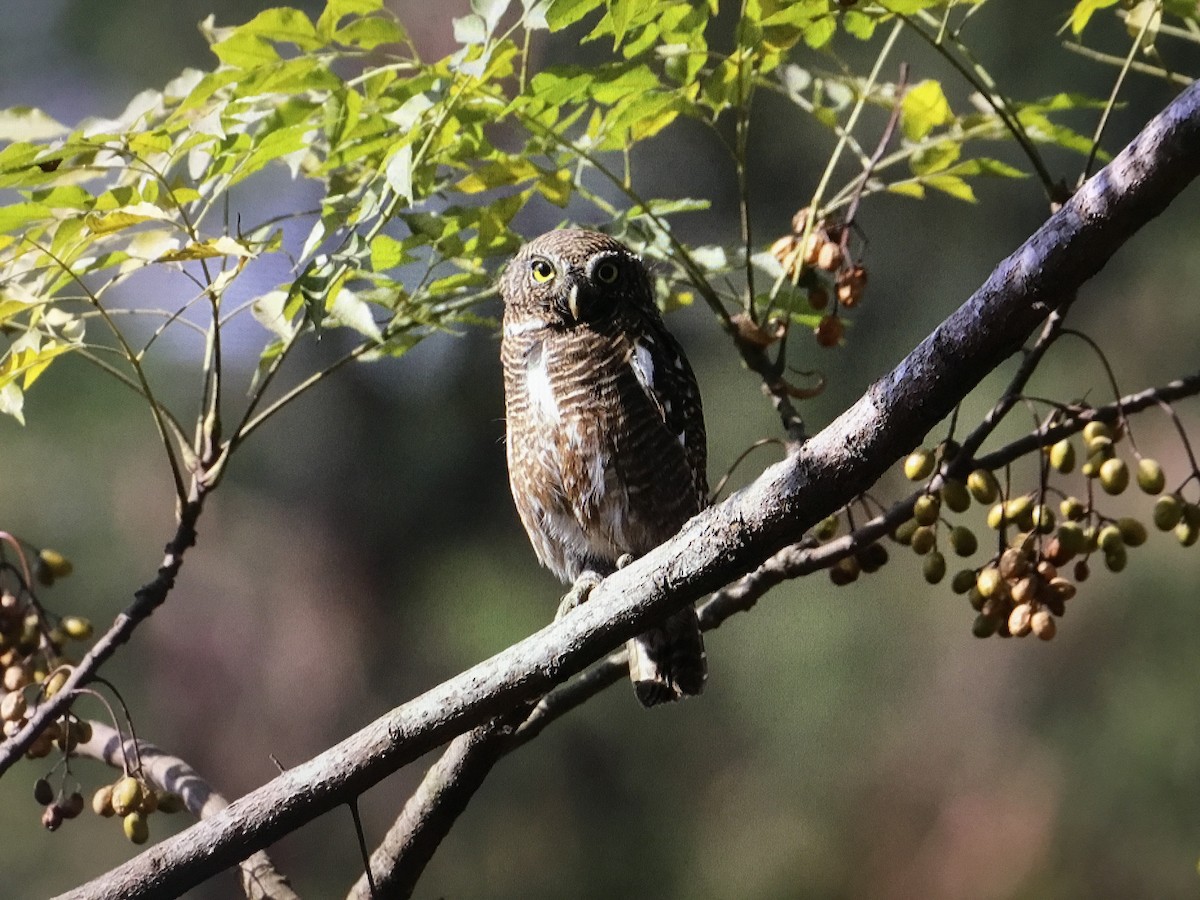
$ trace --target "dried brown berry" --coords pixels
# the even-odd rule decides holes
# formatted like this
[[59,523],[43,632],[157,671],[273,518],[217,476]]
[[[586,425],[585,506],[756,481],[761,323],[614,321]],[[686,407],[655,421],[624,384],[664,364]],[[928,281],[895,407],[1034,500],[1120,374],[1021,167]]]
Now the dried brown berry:
[[1032,614],[1030,622],[1033,633],[1039,638],[1043,640],[1052,640],[1056,633],[1056,625],[1053,617],[1050,612],[1044,609],[1040,609]]
[[1022,550],[1010,547],[1001,554],[998,566],[1000,574],[1005,580],[1013,581],[1026,575],[1030,569],[1030,560]]
[[75,791],[65,797],[61,803],[62,814],[64,819],[74,819],[83,811],[85,804],[82,794],[78,791]]
[[815,330],[817,342],[820,346],[827,348],[835,347],[841,342],[844,331],[843,321],[836,315],[827,315],[821,319]]
[[52,803],[45,807],[41,819],[42,824],[47,830],[52,832],[57,830],[61,826],[63,819],[62,811],[57,804]]
[[844,255],[840,244],[834,241],[825,241],[818,250],[815,262],[817,268],[830,272],[834,272],[840,268],[844,259]]
[[0,720],[8,722],[14,722],[22,720],[27,710],[27,702],[23,692],[15,691],[4,695],[0,703]]
[[108,818],[113,816],[115,812],[112,806],[113,785],[104,785],[95,792],[92,799],[92,809],[97,815]]
[[1021,604],[1014,607],[1008,619],[1008,628],[1010,633],[1016,637],[1023,637],[1030,633],[1031,629],[1031,620],[1033,613],[1032,608],[1027,604]]

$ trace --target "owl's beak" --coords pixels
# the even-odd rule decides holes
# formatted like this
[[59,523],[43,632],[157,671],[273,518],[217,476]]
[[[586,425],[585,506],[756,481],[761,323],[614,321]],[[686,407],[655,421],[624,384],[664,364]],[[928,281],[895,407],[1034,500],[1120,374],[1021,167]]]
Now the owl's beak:
[[573,320],[578,321],[580,317],[579,314],[579,283],[573,280],[569,288],[567,296],[567,304]]

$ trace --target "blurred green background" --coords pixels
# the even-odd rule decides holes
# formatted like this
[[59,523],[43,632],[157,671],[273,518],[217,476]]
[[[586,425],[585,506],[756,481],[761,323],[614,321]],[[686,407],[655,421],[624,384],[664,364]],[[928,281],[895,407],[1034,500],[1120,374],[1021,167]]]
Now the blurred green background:
[[[1197,587],[1200,557],[1155,534],[1120,577],[1098,571],[1073,601],[1053,643],[972,639],[967,603],[921,581],[917,560],[896,548],[883,572],[840,590],[818,575],[783,586],[709,637],[710,683],[703,699],[647,713],[618,685],[500,765],[433,860],[418,897],[949,898],[1196,896],[1200,846]],[[428,340],[403,359],[348,370],[291,408],[251,441],[208,506],[174,594],[105,673],[127,696],[142,735],[184,756],[231,798],[266,782],[281,764],[300,763],[389,708],[533,631],[551,617],[561,587],[537,565],[507,496],[497,336],[484,328]],[[103,627],[153,573],[173,526],[170,480],[147,413],[129,393],[75,360],[58,365],[29,396],[27,428],[1,420],[0,527],[69,554],[77,574],[43,595],[51,609],[87,613]],[[826,372],[830,390],[804,408],[814,429],[829,421],[951,311],[1046,217],[1046,203],[1035,181],[982,184],[976,207],[943,198],[870,200],[860,213],[871,283],[845,347],[827,352],[804,340],[797,364]],[[163,84],[184,66],[213,64],[195,24],[211,11],[223,25],[248,19],[264,0],[9,0],[0,34],[0,106],[37,105],[63,121],[118,113],[137,90]],[[1083,293],[1073,319],[1106,347],[1125,392],[1194,370],[1200,326],[1199,195],[1194,187],[1126,247]],[[0,897],[45,897],[101,873],[133,853],[116,824],[87,815],[51,835],[40,828],[31,788],[42,764],[23,762],[0,782]],[[968,34],[1009,94],[1028,99],[1067,89],[1107,96],[1115,71],[1063,52],[1054,36],[1070,4],[1016,0],[988,5]],[[708,412],[712,480],[755,438],[778,433],[772,412],[705,311],[695,307],[670,318],[696,365]],[[777,99],[763,95],[752,126],[754,226],[763,243],[780,234],[811,192],[832,146],[827,134],[793,118]],[[678,221],[690,241],[736,240],[733,175],[716,139],[699,126],[681,122],[633,163],[647,194],[710,198],[714,211]],[[305,897],[339,896],[355,876],[358,853],[348,812],[322,817],[271,850]],[[1042,397],[1111,399],[1099,365],[1080,345],[1063,342],[1029,391]],[[1115,151],[1173,95],[1160,81],[1132,76],[1105,143]],[[452,50],[450,20],[466,3],[395,5],[427,59]],[[414,765],[362,798],[368,836],[379,836],[422,774]],[[1162,459],[1174,484],[1187,461],[1164,416],[1153,413],[1136,421],[1138,445]],[[183,342],[152,372],[181,403],[199,395],[196,351]],[[951,75],[922,45],[901,41],[914,80]],[[599,59],[605,48],[548,41],[544,61]],[[963,415],[976,421],[1003,382],[1001,372],[969,401]],[[1051,152],[1051,170],[1073,184],[1082,159]],[[534,209],[520,221],[530,235],[556,223],[556,210]],[[227,898],[236,890],[226,874],[190,895]],[[1132,496],[1111,505],[1147,516],[1150,504]],[[100,766],[79,766],[85,785],[108,780]],[[153,838],[187,822],[155,816]],[[741,469],[742,483],[768,460],[766,450]],[[1096,40],[1123,49],[1119,33],[1099,28]],[[1200,423],[1195,400],[1180,405],[1190,428]],[[886,501],[902,488],[892,479],[875,490]],[[1089,134],[1095,120],[1080,114],[1069,123]],[[862,68],[863,48],[842,46]],[[947,86],[958,109],[967,92]]]

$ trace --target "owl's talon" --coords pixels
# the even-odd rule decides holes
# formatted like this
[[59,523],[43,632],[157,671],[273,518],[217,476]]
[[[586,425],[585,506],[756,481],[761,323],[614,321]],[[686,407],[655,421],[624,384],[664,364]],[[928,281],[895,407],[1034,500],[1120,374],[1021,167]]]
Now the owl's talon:
[[578,577],[569,591],[562,597],[555,616],[556,621],[587,600],[590,594],[602,580],[602,576],[592,570],[585,570]]
[[624,568],[634,561],[632,554],[626,553],[620,556],[616,561],[616,567],[618,570]]

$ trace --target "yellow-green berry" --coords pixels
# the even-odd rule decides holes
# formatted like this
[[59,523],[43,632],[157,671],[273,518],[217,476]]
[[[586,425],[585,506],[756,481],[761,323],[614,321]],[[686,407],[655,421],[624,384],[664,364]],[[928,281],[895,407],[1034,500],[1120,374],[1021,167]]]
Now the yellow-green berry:
[[1153,510],[1153,520],[1156,528],[1162,531],[1168,531],[1174,529],[1179,523],[1182,517],[1184,506],[1177,494],[1169,494],[1158,497]]
[[920,481],[929,477],[933,472],[935,464],[934,454],[926,448],[918,448],[907,457],[904,464],[904,474],[910,481]]
[[977,502],[987,504],[994,503],[999,494],[999,486],[993,473],[986,469],[976,469],[969,474],[967,481],[968,490]]
[[1105,461],[1100,467],[1099,478],[1103,490],[1110,495],[1120,495],[1129,485],[1129,472],[1128,467],[1124,460],[1115,457]]
[[1049,447],[1049,460],[1052,467],[1060,473],[1067,474],[1074,470],[1076,462],[1075,447],[1069,439],[1064,439]]
[[919,525],[927,526],[935,524],[939,518],[941,502],[939,497],[934,494],[923,494],[915,501],[913,509],[913,516]]

